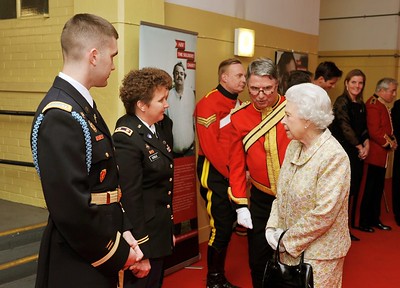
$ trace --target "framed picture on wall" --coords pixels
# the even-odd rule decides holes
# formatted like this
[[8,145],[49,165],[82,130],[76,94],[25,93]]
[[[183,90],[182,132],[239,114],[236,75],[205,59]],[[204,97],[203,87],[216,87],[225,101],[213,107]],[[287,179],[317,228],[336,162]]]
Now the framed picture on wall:
[[275,52],[275,62],[278,66],[279,68],[279,64],[283,66],[283,63],[289,63],[289,65],[291,61],[293,61],[295,65],[293,70],[308,70],[308,54],[304,53],[300,53],[287,51],[279,51],[279,50]]
[[289,76],[292,72],[291,71],[299,70],[305,72],[296,72],[297,76],[298,74],[302,80],[298,81],[305,82],[310,82],[306,80],[309,78],[311,79],[311,74],[308,70],[308,54],[303,53],[299,53],[288,51],[275,51],[275,62],[277,66],[279,83],[279,93],[283,95],[286,91],[288,87],[287,88],[287,83]]

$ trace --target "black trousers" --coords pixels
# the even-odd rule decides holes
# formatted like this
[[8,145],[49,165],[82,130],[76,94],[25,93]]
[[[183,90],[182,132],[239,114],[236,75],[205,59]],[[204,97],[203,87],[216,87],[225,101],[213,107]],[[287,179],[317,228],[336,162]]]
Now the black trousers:
[[276,197],[267,194],[259,190],[253,186],[251,189],[250,204],[250,211],[253,225],[253,229],[248,229],[248,241],[249,263],[251,271],[253,288],[262,288],[262,283],[264,271],[267,262],[272,256],[274,251],[268,243],[265,237],[265,229],[271,210],[272,203]]
[[351,178],[350,193],[349,201],[352,205],[349,205],[349,220],[352,228],[356,227],[355,222],[357,207],[358,197],[362,179],[363,174],[364,162],[358,158],[358,150],[353,147],[346,147],[346,151],[350,161],[351,169]]
[[205,201],[206,209],[210,219],[210,224],[211,230],[208,245],[214,248],[218,251],[227,247],[230,241],[232,234],[233,225],[237,217],[236,212],[231,203],[227,193],[229,185],[229,181],[220,174],[203,155],[198,157],[197,172],[200,183],[200,194]]
[[400,223],[400,150],[396,149],[394,153],[393,169],[392,176],[392,200],[393,212],[397,223]]
[[381,203],[385,180],[386,168],[368,164],[364,194],[362,200],[360,210],[360,220],[359,222],[360,226],[373,226],[379,223],[380,221]]

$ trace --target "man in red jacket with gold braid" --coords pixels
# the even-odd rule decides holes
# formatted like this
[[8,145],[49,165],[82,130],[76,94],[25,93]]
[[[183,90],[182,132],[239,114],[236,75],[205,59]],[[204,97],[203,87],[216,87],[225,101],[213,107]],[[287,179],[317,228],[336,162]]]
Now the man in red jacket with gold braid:
[[[230,173],[230,197],[236,204],[237,220],[240,225],[248,228],[248,236],[249,258],[253,287],[257,288],[262,286],[263,273],[267,260],[272,256],[273,252],[265,237],[265,228],[276,192],[276,184],[289,140],[286,135],[284,127],[280,122],[284,116],[286,99],[277,92],[278,84],[276,67],[271,59],[256,59],[250,63],[246,75],[251,102],[244,102],[231,116],[232,130],[229,165]],[[248,179],[251,183],[250,194],[250,206],[246,196],[246,184]],[[249,179],[245,176],[248,171]]]
[[236,214],[228,196],[229,181],[228,160],[230,145],[230,136],[231,132],[230,117],[231,110],[240,105],[238,94],[244,90],[246,84],[245,77],[245,71],[240,61],[236,59],[227,59],[220,63],[218,72],[219,78],[219,85],[199,101],[195,108],[196,130],[199,142],[197,169],[200,185],[200,192],[205,202],[210,221],[211,230],[208,245],[207,263],[208,267],[207,280],[207,288],[236,288],[224,276],[224,267],[227,249],[231,237],[233,225],[236,219]]
[[397,141],[393,134],[393,128],[389,109],[387,106],[395,99],[397,92],[398,83],[395,79],[389,78],[383,78],[377,83],[374,95],[369,98],[366,103],[368,132],[370,136],[370,148],[369,153],[365,161],[367,168],[365,188],[360,208],[359,230],[366,232],[374,232],[374,227],[383,230],[391,230],[391,227],[383,224],[380,219],[381,203],[384,186],[388,153],[397,148]]

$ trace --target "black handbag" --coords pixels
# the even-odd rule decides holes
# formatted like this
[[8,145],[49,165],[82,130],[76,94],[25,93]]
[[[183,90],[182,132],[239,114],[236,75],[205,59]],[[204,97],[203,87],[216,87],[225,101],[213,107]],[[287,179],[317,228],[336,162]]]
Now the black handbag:
[[282,238],[286,231],[284,231],[281,235],[278,242],[278,246],[272,258],[268,260],[267,264],[265,268],[263,280],[263,288],[314,288],[313,279],[313,272],[312,267],[309,263],[304,263],[304,251],[301,255],[301,259],[299,264],[295,266],[291,266],[280,262],[279,247]]

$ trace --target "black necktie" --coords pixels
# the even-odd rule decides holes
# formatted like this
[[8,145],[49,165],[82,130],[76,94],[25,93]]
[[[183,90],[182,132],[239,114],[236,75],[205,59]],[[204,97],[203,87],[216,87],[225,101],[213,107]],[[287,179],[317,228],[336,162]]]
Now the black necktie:
[[154,133],[153,133],[156,138],[159,138],[159,135],[157,131],[156,126],[154,126]]

